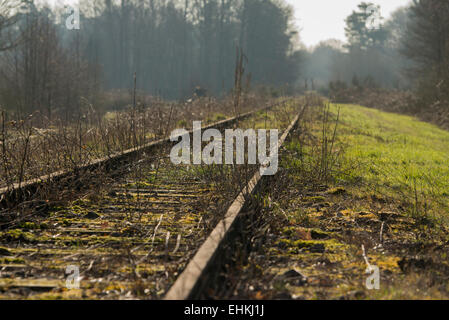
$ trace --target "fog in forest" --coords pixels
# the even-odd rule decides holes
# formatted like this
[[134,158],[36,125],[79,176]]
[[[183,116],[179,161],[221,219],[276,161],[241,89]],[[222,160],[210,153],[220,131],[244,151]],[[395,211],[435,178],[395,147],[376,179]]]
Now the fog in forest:
[[296,25],[294,8],[283,0],[108,0],[80,1],[78,6],[51,5],[44,1],[2,0],[0,6],[0,104],[6,109],[18,114],[24,114],[38,110],[47,114],[71,114],[80,108],[83,100],[103,109],[120,108],[126,103],[120,100],[121,93],[135,89],[142,95],[174,100],[187,100],[194,94],[222,97],[230,94],[235,86],[236,60],[241,56],[244,69],[242,85],[245,89],[275,95],[299,93],[310,90],[329,96],[341,89],[362,87],[402,90],[420,90],[429,79],[435,83],[441,81],[437,71],[447,62],[447,19],[442,19],[449,9],[446,1],[427,0],[410,2],[408,6],[400,7],[388,19],[381,16],[381,8],[374,3],[361,2],[345,20],[346,41],[331,39],[324,40],[314,47],[306,47],[301,41],[301,32]]

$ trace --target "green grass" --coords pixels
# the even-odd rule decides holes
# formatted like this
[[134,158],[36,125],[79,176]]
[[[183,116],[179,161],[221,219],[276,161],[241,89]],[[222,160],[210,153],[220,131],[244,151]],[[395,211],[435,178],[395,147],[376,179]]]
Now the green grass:
[[368,186],[376,191],[393,198],[401,199],[406,198],[413,206],[413,213],[429,213],[441,217],[442,210],[449,205],[449,133],[431,124],[419,121],[413,117],[389,113],[354,105],[331,105],[331,111],[335,116],[340,106],[340,120],[338,134],[339,144],[344,145],[344,161],[353,168],[338,177],[343,181],[352,184],[358,181],[361,185]]

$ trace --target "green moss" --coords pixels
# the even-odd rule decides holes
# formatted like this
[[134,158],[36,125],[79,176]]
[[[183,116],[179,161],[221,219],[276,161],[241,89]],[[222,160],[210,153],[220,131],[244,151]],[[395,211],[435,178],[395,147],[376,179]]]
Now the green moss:
[[303,236],[308,235],[311,239],[309,240],[320,240],[329,238],[331,234],[328,232],[323,231],[319,229],[313,228],[308,228],[289,226],[291,227],[286,227],[282,230],[282,234],[287,237],[291,240],[296,239],[300,239],[302,234]]
[[[74,203],[75,204],[71,204],[73,205],[69,207],[69,208],[71,212],[76,214],[79,215],[85,213],[86,210],[82,208],[82,207],[78,205]],[[75,203],[79,203],[82,201],[78,201]]]
[[306,250],[323,252],[326,250],[333,250],[344,245],[335,239],[325,240],[299,240],[285,239],[281,239],[276,242],[277,246],[284,249],[304,249]]
[[291,214],[291,219],[292,223],[293,223],[306,226],[311,227],[319,226],[319,221],[314,214],[315,212],[315,214],[318,212],[304,209],[305,208],[299,208]]
[[346,189],[342,187],[334,187],[336,188],[332,188],[326,191],[326,193],[334,195],[340,195],[346,193]]
[[27,222],[23,222],[18,225],[18,226],[20,229],[27,230],[44,230],[49,228],[47,227],[49,227],[47,223],[43,223]]
[[9,256],[13,254],[11,252],[10,249],[4,247],[0,247],[0,256]]
[[179,120],[176,125],[177,128],[187,128],[188,125],[187,120],[183,119],[181,120]]
[[[150,182],[139,181],[132,184],[128,184],[127,188],[133,188],[142,189],[147,188],[152,186],[152,183]],[[148,176],[148,181],[151,180]]]
[[307,203],[321,203],[325,201],[326,200],[325,197],[321,196],[314,196],[310,197],[307,197],[303,198],[303,201]]
[[38,224],[31,222],[24,222],[20,224],[19,225],[19,226],[21,229],[28,230],[40,229],[40,226]]
[[35,241],[35,237],[32,233],[23,231],[24,230],[16,229],[12,229],[14,230],[10,230],[3,233],[2,234],[1,238],[2,238],[7,241],[14,241],[29,242],[33,242]]
[[221,113],[218,113],[214,114],[211,118],[211,119],[214,123],[215,122],[221,121],[227,119],[227,117],[223,114]]
[[286,227],[282,230],[282,234],[288,237],[291,237],[295,235],[297,228],[295,227]]
[[4,258],[0,258],[0,264],[24,264],[25,262],[25,260],[21,258],[13,257],[8,257]]
[[324,239],[328,239],[331,235],[331,233],[322,231],[323,230],[316,229],[312,229],[311,232],[312,239],[317,240]]

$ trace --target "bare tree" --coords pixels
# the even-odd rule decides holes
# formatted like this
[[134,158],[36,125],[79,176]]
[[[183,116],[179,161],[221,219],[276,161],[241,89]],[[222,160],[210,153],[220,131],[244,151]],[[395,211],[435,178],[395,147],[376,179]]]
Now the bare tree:
[[18,44],[21,38],[19,33],[15,28],[14,30],[14,25],[18,22],[19,18],[19,13],[22,6],[27,4],[30,1],[20,0],[0,0],[0,52],[8,50],[12,48]]

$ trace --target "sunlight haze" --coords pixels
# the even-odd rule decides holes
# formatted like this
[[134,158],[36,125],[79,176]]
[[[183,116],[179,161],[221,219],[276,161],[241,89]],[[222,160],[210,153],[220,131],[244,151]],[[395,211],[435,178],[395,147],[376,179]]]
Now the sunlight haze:
[[[344,20],[355,10],[358,4],[362,2],[361,0],[312,0],[287,0],[288,3],[294,6],[295,12],[296,25],[301,29],[300,36],[302,42],[308,47],[316,45],[321,41],[333,38],[340,40],[345,41],[345,37],[344,30],[345,24]],[[381,6],[381,10],[383,18],[387,18],[398,8],[406,5],[411,1],[407,0],[378,0],[372,2]]]

